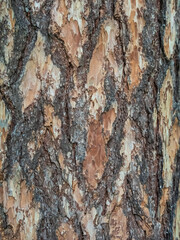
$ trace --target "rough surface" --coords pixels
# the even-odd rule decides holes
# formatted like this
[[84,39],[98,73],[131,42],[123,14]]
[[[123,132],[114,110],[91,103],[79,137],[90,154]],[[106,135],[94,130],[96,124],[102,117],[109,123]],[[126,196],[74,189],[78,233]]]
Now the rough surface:
[[179,30],[180,2],[175,0],[160,1],[150,0],[83,0],[0,0],[0,239],[5,240],[76,240],[80,239],[95,240],[180,240],[180,104],[179,63],[180,37]]

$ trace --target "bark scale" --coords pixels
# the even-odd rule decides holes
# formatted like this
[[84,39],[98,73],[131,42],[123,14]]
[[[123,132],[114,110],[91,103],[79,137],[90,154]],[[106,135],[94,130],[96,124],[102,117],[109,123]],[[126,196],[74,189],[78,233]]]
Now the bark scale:
[[175,240],[180,239],[180,200],[179,196],[180,184],[180,151],[179,98],[180,94],[179,73],[179,30],[180,2],[175,0],[83,0],[0,0],[0,151],[0,239],[28,240],[43,239],[75,239],[106,240],[110,239],[133,240],[149,239],[153,240],[164,239]]

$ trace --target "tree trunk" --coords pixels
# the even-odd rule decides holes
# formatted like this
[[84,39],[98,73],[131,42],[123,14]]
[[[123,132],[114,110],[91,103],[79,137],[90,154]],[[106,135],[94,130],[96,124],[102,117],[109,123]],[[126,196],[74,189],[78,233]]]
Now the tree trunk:
[[69,240],[87,239],[94,240],[141,240],[145,239],[158,240],[163,239],[176,240],[180,239],[180,200],[179,196],[180,184],[180,127],[179,123],[180,115],[178,102],[180,95],[179,70],[179,30],[180,2],[175,0],[44,0],[0,0],[0,130],[0,239],[23,240],[47,239],[52,240],[62,239]]

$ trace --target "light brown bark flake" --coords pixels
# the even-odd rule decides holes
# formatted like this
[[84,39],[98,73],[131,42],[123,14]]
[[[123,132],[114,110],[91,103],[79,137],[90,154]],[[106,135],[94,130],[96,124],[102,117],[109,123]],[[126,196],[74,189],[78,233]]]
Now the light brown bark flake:
[[61,121],[58,117],[54,115],[54,110],[52,106],[50,105],[45,105],[44,108],[45,124],[44,126],[49,128],[55,139],[59,136],[60,138],[61,132]]
[[8,224],[12,225],[14,235],[20,226],[20,229],[18,237],[19,240],[29,240],[36,239],[36,229],[39,219],[39,208],[38,204],[34,207],[33,200],[33,190],[27,188],[25,181],[22,181],[22,175],[20,166],[17,164],[15,164],[13,169],[13,173],[11,179],[8,180],[8,182],[3,181],[3,205],[8,217]]
[[77,203],[80,209],[81,207],[81,209],[84,208],[83,197],[83,192],[79,189],[78,184],[78,182],[77,181],[73,181],[73,195],[74,199]]
[[67,51],[72,59],[73,63],[77,66],[78,66],[78,51],[82,51],[81,46],[80,48],[81,37],[79,29],[78,23],[76,20],[72,20],[72,18],[70,21],[66,23],[63,27],[60,35],[63,40],[64,40]]
[[7,135],[9,131],[9,126],[11,122],[11,116],[6,106],[4,101],[2,100],[0,100],[0,172],[2,168],[2,165],[6,156],[5,154],[6,148],[6,141]]
[[117,43],[116,38],[119,33],[118,26],[117,22],[113,20],[109,19],[105,21],[105,22],[101,28],[100,34],[90,62],[89,71],[87,77],[87,84],[86,86],[88,91],[88,95],[90,99],[90,106],[89,110],[90,112],[90,116],[95,119],[98,119],[101,114],[104,110],[106,97],[105,98],[104,85],[104,80],[106,73],[105,67],[106,63],[106,58],[108,59],[110,67],[113,69],[115,77],[120,83],[121,81],[121,68],[118,67],[115,56],[114,51],[115,47]]
[[62,223],[56,232],[58,239],[59,240],[78,240],[78,237],[73,228],[71,224],[66,223]]
[[85,235],[87,240],[96,240],[96,230],[94,222],[95,218],[97,213],[95,208],[93,207],[88,213],[84,214],[83,218],[82,218],[81,222],[84,232]]
[[123,211],[121,207],[116,207],[112,213],[111,215],[109,224],[110,228],[110,236],[112,240],[124,240],[128,239],[127,226],[127,219],[123,212]]
[[86,40],[86,25],[87,25],[84,17],[82,16],[84,15],[88,16],[88,11],[85,11],[85,9],[86,1],[81,1],[77,0],[73,1],[67,1],[61,0],[63,1],[55,1],[54,4],[53,8],[51,12],[51,17],[52,15],[50,27],[51,31],[64,41],[65,47],[73,65],[77,67],[78,65],[79,67],[79,59],[81,58],[83,51],[82,47]]
[[171,58],[174,52],[174,48],[176,39],[176,24],[177,24],[175,20],[176,11],[175,10],[175,0],[168,0],[169,5],[166,11],[166,24],[164,38],[164,49],[165,53],[168,58]]
[[83,171],[85,178],[86,176],[87,181],[92,188],[96,188],[99,180],[100,180],[104,171],[105,165],[108,159],[107,158],[105,148],[105,143],[102,132],[102,127],[99,122],[95,121],[94,121],[90,124],[88,134],[88,145],[87,154],[85,159],[83,163]]
[[162,175],[164,183],[163,193],[161,199],[159,206],[160,208],[159,213],[161,218],[164,213],[166,207],[166,203],[168,200],[170,196],[170,187],[172,187],[173,181],[172,176],[173,178],[173,172],[175,167],[174,162],[176,154],[179,148],[180,132],[180,127],[179,127],[177,118],[176,117],[173,124],[172,120],[173,100],[173,86],[172,77],[169,69],[168,68],[166,75],[166,77],[163,83],[160,93],[160,108],[159,106],[160,112],[160,134],[163,141],[163,154],[164,160],[163,167],[163,171]]
[[116,118],[116,110],[113,108],[111,109],[107,112],[103,114],[103,123],[104,133],[104,137],[106,142],[106,144],[109,139],[111,135],[112,131],[113,124]]
[[[173,240],[175,240],[180,239],[180,198],[179,198],[176,204],[175,215],[175,216],[173,224]],[[180,183],[179,185],[179,193],[180,191]]]
[[[142,12],[145,7],[145,3],[144,0],[139,1],[129,0],[125,0],[124,3],[123,8],[128,18],[129,27],[130,31],[131,39],[129,45],[128,44],[127,58],[130,64],[130,69],[131,73],[130,74],[130,80],[129,89],[131,90],[139,85],[142,75],[147,63],[146,64],[145,58],[143,54],[143,51],[141,41],[141,36],[143,29],[145,25],[145,20],[144,20]],[[137,14],[140,13],[142,14]]]
[[53,101],[55,94],[56,90],[59,86],[60,80],[60,71],[53,63],[50,55],[46,56],[45,53],[44,49],[45,43],[45,39],[39,31],[36,43],[34,48],[31,54],[30,59],[26,65],[25,75],[24,76],[22,82],[20,86],[20,90],[22,93],[24,101],[23,102],[22,111],[24,112],[27,107],[29,106],[38,99],[40,92],[40,90],[44,91],[47,97],[50,101]]

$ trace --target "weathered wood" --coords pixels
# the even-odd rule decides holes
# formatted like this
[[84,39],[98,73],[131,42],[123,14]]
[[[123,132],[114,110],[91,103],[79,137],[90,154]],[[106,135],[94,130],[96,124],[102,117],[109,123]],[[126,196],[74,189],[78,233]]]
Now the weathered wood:
[[58,239],[123,240],[164,239],[175,240],[180,239],[180,200],[179,196],[180,184],[180,149],[179,100],[180,95],[179,72],[179,30],[180,2],[173,0],[82,0],[0,0],[0,206],[0,239],[29,240],[42,239],[54,240]]

